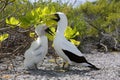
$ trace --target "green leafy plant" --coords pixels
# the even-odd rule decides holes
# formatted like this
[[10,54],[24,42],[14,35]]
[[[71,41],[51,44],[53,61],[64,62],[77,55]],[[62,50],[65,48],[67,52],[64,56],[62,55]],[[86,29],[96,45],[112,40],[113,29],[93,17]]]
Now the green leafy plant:
[[80,35],[79,34],[79,33],[75,27],[72,29],[72,28],[68,26],[66,30],[64,35],[66,35],[64,36],[74,44],[78,46],[80,43],[80,41],[76,41],[74,38]]
[[[43,8],[40,7],[33,9],[32,10],[27,12],[23,15],[19,15],[17,20],[15,17],[10,17],[10,19],[6,19],[6,23],[9,24],[14,25],[18,25],[19,23],[19,27],[21,27],[25,29],[26,29],[32,26],[36,26],[38,24],[46,24],[48,26],[53,26],[57,24],[52,20],[51,19],[50,13],[51,14],[56,12],[56,11],[54,6],[50,7],[47,6]],[[79,33],[79,31],[78,33],[76,28],[71,29],[73,28],[69,27],[68,27],[65,33],[66,38],[70,40],[70,41],[76,45],[79,45],[79,42],[73,39],[80,34]],[[50,40],[53,40],[54,36],[48,35],[47,35]],[[55,35],[55,27],[51,27],[51,29],[54,33]],[[30,33],[30,36],[33,37],[33,33]],[[67,9],[67,6],[66,7]]]
[[7,18],[6,21],[7,24],[16,25],[20,24],[18,23],[20,22],[16,19],[14,18],[16,17],[10,17],[10,19]]
[[119,6],[120,2],[120,1],[117,1],[117,2],[114,0],[111,1],[107,0],[99,0],[94,3],[88,2],[87,2],[84,4],[80,6],[81,11],[83,14],[85,20],[90,27],[88,28],[90,29],[94,28],[94,30],[95,28],[97,33],[94,34],[98,35],[96,34],[102,32],[100,31],[105,31],[107,33],[111,33],[109,34],[113,33],[114,30],[115,32],[115,28],[119,26],[117,25],[120,25],[119,23],[120,23],[119,21],[120,17],[120,9],[119,11],[120,5]]
[[[55,11],[54,7],[50,8],[50,10],[47,6],[42,9],[39,7],[30,11],[26,12],[24,15],[20,15],[17,20],[15,17],[10,17],[10,19],[7,18],[6,21],[7,24],[16,25],[18,25],[19,22],[19,26],[26,29],[34,25],[35,26],[38,24],[43,24],[47,23],[48,25],[51,23],[48,24],[48,22],[49,16],[47,16],[48,14],[55,13]],[[51,10],[52,9],[54,10]]]
[[5,33],[7,34],[4,34],[0,35],[0,43],[9,37],[9,34]]

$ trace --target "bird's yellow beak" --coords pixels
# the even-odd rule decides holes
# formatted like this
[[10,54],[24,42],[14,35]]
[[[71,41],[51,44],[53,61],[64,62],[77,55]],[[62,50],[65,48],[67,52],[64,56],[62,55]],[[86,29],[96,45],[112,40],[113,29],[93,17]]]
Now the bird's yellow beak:
[[57,22],[61,19],[60,18],[58,14],[52,14],[53,17],[51,19]]
[[49,26],[46,30],[45,28],[45,32],[46,32],[51,35],[53,36],[54,34],[49,28]]
[[59,15],[55,13],[56,14],[50,14],[46,15],[50,20],[54,20],[54,21],[58,22],[60,19]]
[[[50,26],[51,25],[56,25],[56,22],[58,22],[60,18],[59,18],[58,14],[49,14],[44,17],[48,17],[47,18],[46,22],[45,20],[46,24],[46,25]],[[46,32],[51,35],[54,36],[55,35],[51,30],[49,26],[47,29],[45,29],[45,33]]]

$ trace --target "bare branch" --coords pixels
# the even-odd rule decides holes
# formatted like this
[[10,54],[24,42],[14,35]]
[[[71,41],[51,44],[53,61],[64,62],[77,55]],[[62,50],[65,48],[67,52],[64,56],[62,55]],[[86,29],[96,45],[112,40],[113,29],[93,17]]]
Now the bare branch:
[[3,3],[3,5],[0,10],[1,13],[6,7],[8,3],[9,2],[5,0]]
[[3,28],[0,28],[0,32],[3,32],[8,30],[12,27],[7,27]]

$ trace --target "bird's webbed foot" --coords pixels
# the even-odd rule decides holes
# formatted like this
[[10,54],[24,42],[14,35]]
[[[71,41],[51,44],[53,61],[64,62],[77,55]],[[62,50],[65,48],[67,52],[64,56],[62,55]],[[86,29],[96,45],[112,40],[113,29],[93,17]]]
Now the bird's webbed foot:
[[63,64],[62,68],[65,69],[70,67],[70,64],[67,62],[63,62]]
[[37,70],[38,70],[37,64],[34,64],[34,69]]
[[67,62],[63,62],[63,64],[62,69],[66,72],[67,70],[68,72],[70,68],[70,64]]
[[63,62],[62,66],[61,64],[60,67],[56,67],[55,70],[56,71],[60,72],[64,72],[69,71],[70,66],[68,62]]

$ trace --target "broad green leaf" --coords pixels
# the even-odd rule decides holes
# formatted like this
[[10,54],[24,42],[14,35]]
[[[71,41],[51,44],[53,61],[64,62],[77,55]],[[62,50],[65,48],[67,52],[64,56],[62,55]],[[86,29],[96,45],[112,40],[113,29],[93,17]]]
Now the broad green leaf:
[[56,10],[54,6],[51,7],[51,12],[50,13],[52,14],[56,12]]
[[67,39],[70,39],[75,37],[79,35],[79,33],[75,27],[74,28],[73,30],[72,28],[68,26],[65,32],[65,34],[64,34]]
[[47,20],[44,22],[47,26],[51,26],[56,24],[56,22],[52,20]]
[[9,24],[10,24],[10,20],[9,22],[8,18],[6,18],[6,23]]
[[45,7],[42,11],[42,15],[50,14],[50,9],[47,7]]
[[70,39],[74,32],[71,27],[67,27],[66,32],[65,30],[65,34],[64,34],[67,39]]
[[34,32],[30,32],[29,35],[32,39],[33,38],[35,37],[35,33]]
[[10,17],[10,19],[7,18],[6,21],[7,24],[16,25],[18,25],[19,21],[16,19],[14,18],[16,17]]
[[20,27],[26,29],[30,27],[30,23],[28,19],[24,16],[22,16],[19,18],[20,22]]
[[73,44],[77,46],[80,45],[80,41],[76,41],[75,39],[70,39],[70,40]]
[[9,34],[5,33],[7,34],[4,34],[0,35],[0,42],[1,42],[8,38],[9,36]]

